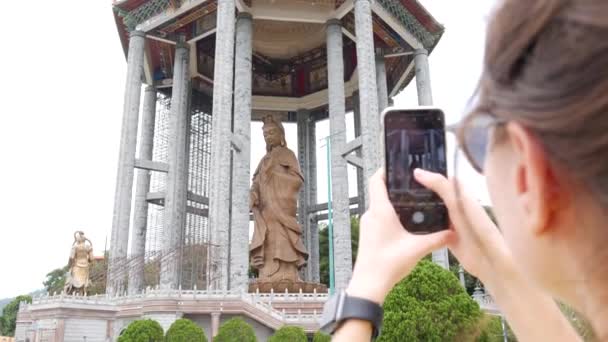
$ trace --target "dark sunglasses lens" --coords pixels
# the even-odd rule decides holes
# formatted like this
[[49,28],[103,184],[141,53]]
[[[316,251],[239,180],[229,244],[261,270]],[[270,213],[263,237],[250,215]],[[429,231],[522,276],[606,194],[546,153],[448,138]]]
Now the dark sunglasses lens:
[[464,136],[464,142],[473,166],[479,170],[483,170],[490,137],[490,129],[493,121],[492,117],[485,115],[479,115],[472,119],[467,126]]

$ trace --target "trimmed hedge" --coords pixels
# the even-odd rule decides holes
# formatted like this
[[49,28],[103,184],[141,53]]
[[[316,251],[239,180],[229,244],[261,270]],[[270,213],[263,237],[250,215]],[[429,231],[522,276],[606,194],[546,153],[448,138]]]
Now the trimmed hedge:
[[171,325],[166,334],[165,338],[165,342],[206,342],[207,338],[205,334],[203,329],[196,324],[190,320],[186,319],[178,319]]
[[275,334],[271,336],[268,342],[308,342],[306,334],[301,327],[293,326],[283,326],[275,332]]
[[220,328],[217,335],[213,339],[214,342],[257,342],[257,340],[254,329],[247,323],[241,318],[235,317],[225,322]]
[[164,338],[163,330],[159,323],[153,320],[149,319],[143,320],[138,320],[131,322],[125,330],[121,334],[118,339],[118,342],[163,342]]
[[476,336],[471,336],[475,331],[482,316],[482,313],[477,303],[468,295],[457,279],[450,271],[446,270],[430,261],[421,260],[411,273],[394,287],[387,297],[384,303],[384,321],[382,330],[378,342],[398,342],[417,341],[440,342],[458,340],[475,340]]
[[313,342],[331,342],[331,336],[324,333],[320,331],[318,331],[314,334],[313,338]]

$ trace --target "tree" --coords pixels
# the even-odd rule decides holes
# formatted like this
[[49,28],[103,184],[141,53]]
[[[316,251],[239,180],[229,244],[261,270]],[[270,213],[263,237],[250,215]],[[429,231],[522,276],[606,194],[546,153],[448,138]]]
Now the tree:
[[267,342],[308,342],[306,334],[301,327],[293,326],[283,326],[273,334]]
[[32,303],[32,298],[28,295],[23,295],[17,297],[4,307],[2,312],[2,316],[0,316],[0,335],[5,336],[14,336],[16,326],[16,322],[17,314],[19,310],[20,303],[23,302]]
[[200,327],[190,320],[186,319],[178,319],[171,325],[166,334],[165,338],[165,342],[206,342],[207,338],[202,328]]
[[241,318],[235,317],[225,322],[220,328],[217,335],[213,339],[214,342],[257,342],[257,340],[254,329],[247,323]]
[[321,332],[322,331],[318,331],[314,334],[313,338],[313,342],[331,342],[331,336]]
[[61,293],[64,287],[66,279],[66,273],[70,271],[67,265],[62,268],[58,268],[50,272],[46,275],[46,279],[43,283],[46,290],[49,294]]
[[164,335],[163,330],[159,323],[153,320],[149,319],[143,320],[136,320],[130,323],[126,329],[121,333],[118,339],[118,342],[162,342],[164,339]]
[[[320,258],[319,262],[320,272],[320,282],[325,285],[329,286],[329,245],[327,224],[319,224],[319,252]],[[355,263],[358,249],[359,233],[359,218],[354,215],[351,219],[351,237],[352,257],[353,265]]]
[[378,341],[450,341],[462,339],[468,341],[476,339],[471,335],[475,330],[476,326],[483,315],[478,305],[464,290],[457,279],[453,274],[430,261],[422,260],[406,278],[396,285],[386,298],[384,305],[384,326]]

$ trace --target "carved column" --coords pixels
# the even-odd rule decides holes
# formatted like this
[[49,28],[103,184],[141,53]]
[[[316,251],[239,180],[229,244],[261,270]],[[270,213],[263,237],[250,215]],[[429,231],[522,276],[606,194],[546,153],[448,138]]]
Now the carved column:
[[378,108],[380,114],[383,110],[389,106],[389,102],[388,91],[386,68],[384,56],[380,53],[376,53],[376,80],[377,86]]
[[[430,73],[428,59],[428,52],[424,49],[415,50],[415,55],[414,60],[415,64],[416,80],[418,100],[418,104],[422,106],[429,106],[433,105],[432,91],[431,88]],[[449,269],[449,256],[447,248],[442,248],[432,253],[432,261],[446,269]]]
[[[316,122],[313,116],[309,116],[307,123],[307,132],[306,136],[307,144],[307,160],[308,164],[305,172],[308,173],[308,184],[307,188],[308,192],[308,202],[310,206],[317,204],[317,170],[316,161],[317,155],[316,142]],[[320,266],[319,243],[319,239],[318,222],[315,216],[309,215],[306,223],[309,225],[309,237],[310,243],[308,269],[310,273],[310,281],[315,282],[320,282]]]
[[297,111],[298,157],[300,167],[304,177],[304,185],[299,194],[298,209],[298,220],[303,232],[303,239],[309,255],[307,265],[302,275],[306,281],[315,281],[315,274],[314,270],[318,267],[318,247],[313,242],[315,234],[318,241],[318,235],[316,223],[312,221],[312,217],[310,213],[310,209],[312,205],[316,204],[316,169],[314,165],[316,161],[315,140],[315,123],[309,110],[301,109]]
[[429,106],[433,104],[430,75],[429,65],[428,60],[428,51],[424,49],[417,49],[415,53],[414,61],[415,65],[416,82],[418,99],[418,105]]
[[[141,292],[144,287],[144,274],[145,252],[148,212],[148,203],[146,198],[150,188],[151,171],[140,169],[137,174],[137,179],[135,199],[134,217],[131,241],[131,259],[129,271],[128,294],[134,294]],[[157,93],[153,86],[149,86],[145,88],[139,147],[139,159],[144,160],[152,160],[153,156],[153,145],[155,122]]]
[[215,290],[228,289],[230,206],[231,159],[230,155],[233,89],[233,73],[235,29],[235,0],[218,0],[214,77],[212,129],[210,187],[209,192],[209,218],[208,225],[210,229],[212,247],[210,264],[216,265],[216,271],[211,276],[210,288]]
[[169,171],[167,178],[164,208],[163,237],[163,250],[161,264],[160,284],[161,288],[177,288],[181,282],[181,247],[186,220],[186,215],[188,175],[189,126],[190,116],[189,101],[190,91],[189,58],[189,49],[187,43],[179,42],[176,47],[173,75],[173,82],[170,115],[169,121],[168,158]]
[[115,295],[124,289],[127,265],[127,255],[134,170],[137,136],[139,110],[143,72],[145,34],[140,31],[132,31],[130,34],[128,56],[128,62],[123,111],[123,117],[115,195],[110,249],[106,292],[110,295]]
[[249,239],[249,225],[250,221],[249,212],[250,154],[250,143],[252,96],[252,16],[247,13],[239,13],[236,28],[236,36],[234,114],[234,138],[237,145],[233,162],[232,209],[230,259],[230,290],[248,291]]
[[342,154],[346,141],[344,72],[342,26],[339,20],[332,19],[327,22],[327,54],[328,76],[328,91],[331,151],[331,176],[333,219],[334,256],[335,278],[336,289],[346,289],[352,273],[352,263],[350,217],[347,164]]
[[369,196],[367,183],[369,179],[382,165],[382,154],[380,140],[381,129],[379,117],[377,93],[375,58],[371,4],[371,0],[354,0],[355,23],[357,42],[356,46],[357,52],[357,62],[359,89],[359,99],[361,118],[361,122],[366,123],[361,128],[363,163],[363,170],[365,203],[369,205]]
[[[363,215],[366,209],[365,198],[365,187],[364,174],[363,169],[356,167],[357,181],[358,207],[359,215]],[[355,91],[352,96],[354,123],[354,133],[355,137],[361,137],[361,115],[359,105],[359,91]],[[362,157],[362,152],[360,147],[355,153],[358,157]]]

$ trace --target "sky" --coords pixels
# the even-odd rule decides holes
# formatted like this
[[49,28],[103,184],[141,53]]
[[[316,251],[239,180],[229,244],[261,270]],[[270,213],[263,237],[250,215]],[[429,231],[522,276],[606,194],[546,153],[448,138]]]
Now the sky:
[[[67,263],[74,231],[83,230],[93,243],[97,254],[101,254],[110,237],[126,68],[126,62],[119,40],[109,0],[65,0],[60,2],[42,1],[27,2],[36,10],[26,9],[24,2],[7,1],[0,12],[0,28],[3,33],[3,48],[0,54],[2,107],[0,117],[0,297],[10,297],[40,289],[47,273]],[[485,25],[492,1],[484,0],[455,1],[451,0],[419,0],[439,22],[445,25],[446,33],[430,57],[431,81],[435,104],[445,110],[448,123],[457,121],[474,89],[480,73]],[[487,202],[482,179],[468,170],[462,171],[458,170],[476,196]],[[264,152],[259,122],[252,125],[252,164],[257,164]],[[393,99],[396,106],[412,107],[416,105],[415,81]],[[324,174],[319,171],[319,202],[326,202]],[[317,137],[328,135],[327,122],[318,124]],[[288,136],[295,137],[295,126],[287,126]],[[318,170],[325,167],[324,158],[319,158]],[[296,142],[291,137],[287,144],[295,150]],[[319,155],[325,151],[319,146]]]

